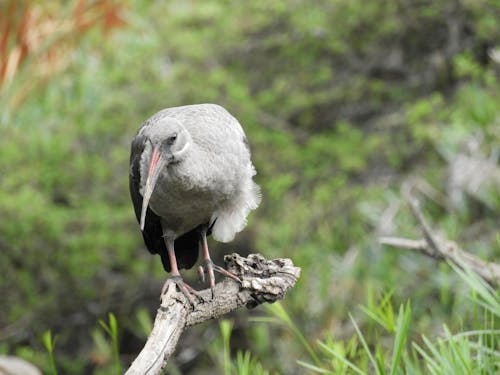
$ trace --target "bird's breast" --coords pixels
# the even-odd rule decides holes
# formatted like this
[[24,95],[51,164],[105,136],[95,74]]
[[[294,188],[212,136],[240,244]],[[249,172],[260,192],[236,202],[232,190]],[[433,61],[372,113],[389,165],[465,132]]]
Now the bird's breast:
[[150,208],[159,216],[162,218],[162,223],[168,227],[164,229],[174,232],[178,236],[200,225],[210,221],[214,213],[231,200],[235,190],[228,186],[224,186],[223,180],[210,176],[206,176],[199,178],[193,178],[194,174],[192,169],[190,174],[184,174],[182,170],[169,168],[160,177],[155,187],[149,203]]

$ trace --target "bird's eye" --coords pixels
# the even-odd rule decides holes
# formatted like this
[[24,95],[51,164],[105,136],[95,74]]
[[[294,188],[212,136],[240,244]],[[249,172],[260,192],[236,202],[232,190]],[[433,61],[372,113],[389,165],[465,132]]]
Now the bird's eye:
[[168,144],[172,145],[175,141],[177,138],[177,134],[173,134],[173,135],[168,137],[167,140]]

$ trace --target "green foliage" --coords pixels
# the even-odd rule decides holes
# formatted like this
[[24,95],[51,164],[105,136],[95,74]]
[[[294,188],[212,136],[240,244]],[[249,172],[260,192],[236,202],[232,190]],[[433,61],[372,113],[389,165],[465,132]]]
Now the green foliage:
[[57,369],[55,364],[54,353],[55,344],[57,339],[57,337],[53,338],[51,332],[47,331],[43,333],[42,339],[43,343],[46,349],[49,356],[50,366],[50,373],[53,375],[57,375]]
[[413,342],[413,348],[422,358],[425,363],[421,365],[416,361],[412,362],[408,358],[407,367],[416,373],[449,374],[493,374],[499,372],[500,364],[499,338],[496,319],[500,314],[500,294],[481,279],[464,265],[464,270],[452,265],[454,270],[470,289],[474,305],[482,307],[480,312],[484,312],[483,325],[485,329],[481,330],[467,331],[452,335],[447,325],[443,326],[444,337],[434,342],[425,336],[422,337],[424,346]]
[[141,335],[146,338],[148,337],[153,328],[153,322],[151,317],[149,313],[143,308],[142,308],[137,311],[136,317],[137,321],[133,328],[136,328],[138,332],[136,334]]
[[230,339],[232,327],[233,325],[231,321],[224,319],[219,324],[223,345],[223,350],[224,358],[223,362],[224,366],[224,375],[231,375],[231,362],[230,357],[231,359],[230,348]]
[[[223,2],[214,0],[201,2],[128,0],[123,15],[126,25],[107,34],[95,28],[75,37],[62,70],[46,79],[39,76],[35,59],[27,60],[10,84],[0,91],[0,274],[2,351],[28,358],[50,374],[51,365],[38,339],[45,331],[58,332],[57,367],[60,373],[117,373],[121,358],[138,350],[150,328],[160,283],[165,276],[158,258],[145,252],[127,193],[129,143],[141,121],[161,108],[189,103],[216,102],[228,108],[242,123],[249,139],[263,192],[263,204],[249,219],[249,225],[231,246],[231,251],[259,250],[267,257],[291,257],[302,269],[302,278],[283,303],[267,308],[265,317],[250,311],[251,320],[268,322],[248,326],[245,314],[238,315],[231,340],[225,330],[225,344],[186,337],[196,358],[171,364],[173,373],[200,373],[214,365],[220,372],[244,374],[320,372],[346,374],[358,371],[424,373],[431,371],[468,370],[489,374],[498,345],[496,333],[498,296],[464,271],[454,271],[417,256],[378,246],[380,233],[414,237],[421,236],[401,197],[401,186],[415,179],[427,216],[444,234],[485,259],[499,259],[498,215],[500,204],[498,184],[491,178],[475,189],[460,188],[457,201],[450,199],[451,167],[457,159],[473,156],[498,168],[497,148],[500,141],[498,64],[492,57],[499,47],[498,4],[489,1],[375,2],[344,0]],[[73,4],[35,2],[65,19]],[[475,285],[472,298],[458,292],[462,276]],[[191,334],[210,338],[214,328],[206,326]],[[411,327],[405,326],[408,300],[412,300]],[[109,310],[117,314],[101,325],[96,324]],[[362,303],[362,315],[346,319]],[[444,327],[455,334],[441,336]],[[210,244],[214,253],[225,248]],[[226,357],[213,354],[212,346]],[[415,343],[410,351],[404,341]]]
[[311,358],[316,364],[320,363],[319,359],[316,354],[312,347],[307,340],[298,327],[293,321],[287,312],[279,302],[266,306],[268,313],[275,317],[286,325],[286,327],[292,331],[296,338],[303,346]]
[[498,362],[500,353],[490,350],[481,343],[482,339],[475,343],[463,337],[456,338],[452,337],[446,325],[444,328],[446,335],[444,340],[440,340],[436,343],[432,343],[424,336],[423,341],[425,345],[425,349],[414,343],[414,348],[425,360],[426,366],[416,373],[447,374],[495,374],[498,370]]
[[[374,348],[370,348],[360,328],[351,315],[351,321],[356,332],[360,345],[354,344],[348,350],[341,341],[336,341],[331,338],[326,342],[319,342],[319,348],[327,355],[322,364],[312,364],[302,361],[297,362],[314,373],[329,374],[348,374],[349,370],[356,374],[365,375],[373,372],[378,375],[407,373],[416,374],[493,374],[498,372],[500,363],[499,336],[494,321],[486,318],[484,324],[489,329],[463,332],[453,335],[447,326],[443,325],[443,337],[434,341],[422,335],[423,345],[413,341],[411,350],[406,344],[411,323],[411,310],[408,302],[405,306],[401,305],[395,324],[389,326],[394,328],[392,354],[385,354],[381,342],[376,342]],[[474,300],[474,304],[496,317],[500,312],[500,295],[475,274],[465,267],[465,272],[453,265],[454,270],[470,288],[472,295],[477,295],[481,297]],[[369,317],[387,329],[387,321],[391,321],[393,316],[392,310],[385,308],[386,316],[382,320],[380,307],[376,306],[374,311],[367,308],[363,308]],[[381,305],[386,306],[389,300],[384,296]]]
[[243,353],[242,351],[238,351],[234,363],[234,374],[243,375],[269,375],[270,373],[262,368],[262,366],[256,359],[251,356],[250,352],[246,351]]
[[500,291],[495,289],[471,270],[466,264],[462,264],[460,269],[457,265],[451,264],[453,269],[466,283],[473,292],[473,298],[475,303],[479,305],[492,314],[497,317],[500,317]]
[[396,335],[394,340],[394,344],[392,352],[392,357],[390,367],[390,375],[396,374],[400,363],[401,363],[402,354],[405,349],[409,326],[410,326],[411,312],[409,303],[405,306],[400,306],[399,312],[395,329]]
[[261,363],[248,351],[245,352],[238,350],[234,358],[232,358],[230,341],[233,330],[234,322],[228,319],[224,319],[219,322],[219,327],[221,335],[220,342],[216,343],[221,345],[220,351],[221,349],[223,356],[218,364],[220,366],[220,370],[214,372],[222,373],[226,375],[270,375],[270,372],[264,369]]
[[360,307],[364,313],[383,327],[388,331],[392,333],[396,331],[396,321],[394,312],[391,301],[391,297],[392,293],[386,293],[376,305],[372,293],[368,295],[368,306],[365,307],[363,306]]
[[118,326],[116,318],[113,313],[108,313],[108,319],[109,323],[107,323],[102,320],[98,321],[100,325],[110,337],[112,342],[114,358],[115,370],[115,374],[121,374],[122,371],[119,354],[119,343],[118,330]]

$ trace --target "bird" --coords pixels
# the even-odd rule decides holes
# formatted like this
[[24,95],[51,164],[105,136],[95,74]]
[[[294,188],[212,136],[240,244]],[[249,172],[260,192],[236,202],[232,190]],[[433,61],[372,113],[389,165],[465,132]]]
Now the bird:
[[248,214],[260,205],[261,197],[260,188],[253,180],[256,170],[252,162],[248,141],[241,125],[226,109],[216,104],[195,104],[162,109],[142,123],[131,144],[129,182],[130,195],[146,248],[153,254],[159,254],[165,271],[172,273],[163,286],[162,295],[170,278],[185,296],[192,301],[192,294],[197,295],[197,291],[184,282],[179,270],[192,268],[196,263],[201,249],[203,261],[199,269],[202,280],[207,273],[213,297],[215,284],[214,271],[239,281],[235,275],[212,262],[207,243],[207,236],[211,235],[220,242],[230,242],[246,225]]

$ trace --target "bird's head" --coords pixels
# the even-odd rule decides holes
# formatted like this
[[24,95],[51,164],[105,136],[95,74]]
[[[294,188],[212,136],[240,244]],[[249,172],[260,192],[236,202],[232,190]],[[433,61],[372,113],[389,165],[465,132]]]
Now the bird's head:
[[145,138],[145,147],[141,157],[141,181],[146,176],[146,181],[143,187],[143,200],[140,225],[142,231],[144,228],[145,218],[148,205],[155,186],[162,172],[170,165],[178,163],[184,160],[191,145],[192,141],[190,134],[185,128],[177,119],[167,117],[160,120],[156,123],[144,128],[142,134]]

